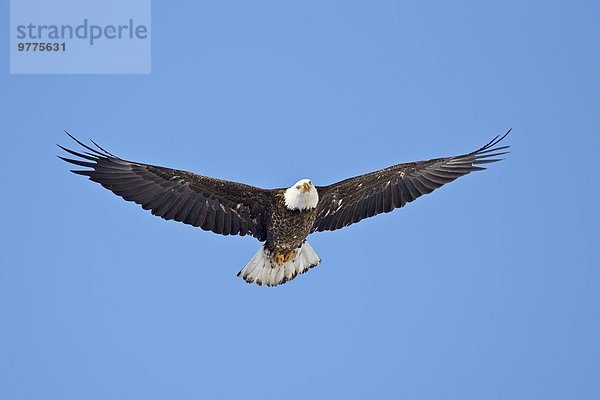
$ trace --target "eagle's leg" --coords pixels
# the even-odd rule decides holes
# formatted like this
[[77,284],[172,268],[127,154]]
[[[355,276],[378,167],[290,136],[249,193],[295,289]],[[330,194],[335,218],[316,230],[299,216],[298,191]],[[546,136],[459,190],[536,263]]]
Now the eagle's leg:
[[295,252],[296,251],[292,250],[287,252],[284,254],[284,263],[286,263],[294,258],[295,254]]
[[284,263],[285,256],[284,253],[276,252],[273,256],[273,260],[276,265],[280,265]]
[[294,258],[295,254],[294,250],[290,250],[292,251],[282,252],[275,252],[273,256],[273,261],[276,265],[280,265],[286,263]]

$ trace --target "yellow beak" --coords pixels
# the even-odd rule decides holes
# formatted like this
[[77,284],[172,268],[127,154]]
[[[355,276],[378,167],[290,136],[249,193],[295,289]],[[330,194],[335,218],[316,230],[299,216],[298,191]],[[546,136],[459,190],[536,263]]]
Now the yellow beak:
[[311,185],[310,183],[306,182],[304,182],[299,190],[301,193],[305,193],[309,191],[310,191]]

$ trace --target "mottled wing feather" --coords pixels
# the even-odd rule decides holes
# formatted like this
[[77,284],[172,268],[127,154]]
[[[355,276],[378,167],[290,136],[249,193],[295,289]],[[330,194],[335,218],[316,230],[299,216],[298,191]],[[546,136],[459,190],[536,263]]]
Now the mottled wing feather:
[[69,135],[88,151],[79,152],[60,146],[59,147],[77,158],[59,157],[65,161],[89,169],[71,171],[77,174],[86,176],[126,200],[139,204],[145,209],[167,220],[174,220],[223,235],[251,235],[262,241],[266,240],[265,215],[272,197],[271,191],[239,183],[212,178],[185,171],[128,161],[115,156],[94,143],[99,149],[91,148]]
[[510,129],[505,135],[496,137],[486,145],[473,152],[463,155],[395,165],[375,172],[347,179],[328,186],[317,187],[320,199],[317,208],[317,216],[312,231],[336,230],[381,213],[386,213],[399,208],[425,194],[430,193],[443,185],[471,172],[486,169],[480,165],[500,161],[497,157],[507,153],[505,150],[510,146],[497,146],[508,135]]

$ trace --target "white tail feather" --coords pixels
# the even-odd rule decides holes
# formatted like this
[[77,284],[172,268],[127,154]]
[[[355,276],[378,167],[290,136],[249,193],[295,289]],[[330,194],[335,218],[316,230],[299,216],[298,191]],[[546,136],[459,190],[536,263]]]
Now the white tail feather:
[[288,261],[281,264],[276,264],[271,253],[265,246],[261,247],[248,263],[236,275],[241,277],[248,283],[255,283],[259,285],[274,286],[284,283],[293,279],[299,274],[303,273],[322,262],[309,243],[305,241],[300,247],[294,250],[293,258]]

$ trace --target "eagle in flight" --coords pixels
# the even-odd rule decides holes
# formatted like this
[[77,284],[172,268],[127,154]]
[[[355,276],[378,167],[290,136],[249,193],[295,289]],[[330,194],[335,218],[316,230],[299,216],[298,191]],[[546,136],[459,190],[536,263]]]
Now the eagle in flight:
[[321,260],[306,239],[312,232],[337,230],[378,214],[390,212],[466,174],[485,169],[482,165],[498,161],[508,148],[499,144],[511,130],[505,134],[497,136],[484,146],[472,152],[461,155],[400,164],[324,186],[315,186],[310,179],[302,179],[289,188],[264,189],[240,183],[213,178],[185,171],[129,161],[111,154],[93,141],[94,149],[67,133],[83,150],[77,151],[58,145],[61,149],[78,158],[58,157],[65,161],[88,169],[71,171],[77,174],[85,176],[126,200],[135,202],[165,220],[174,220],[222,235],[251,235],[265,244],[238,273],[246,282],[269,286],[275,286],[289,281],[319,264]]

